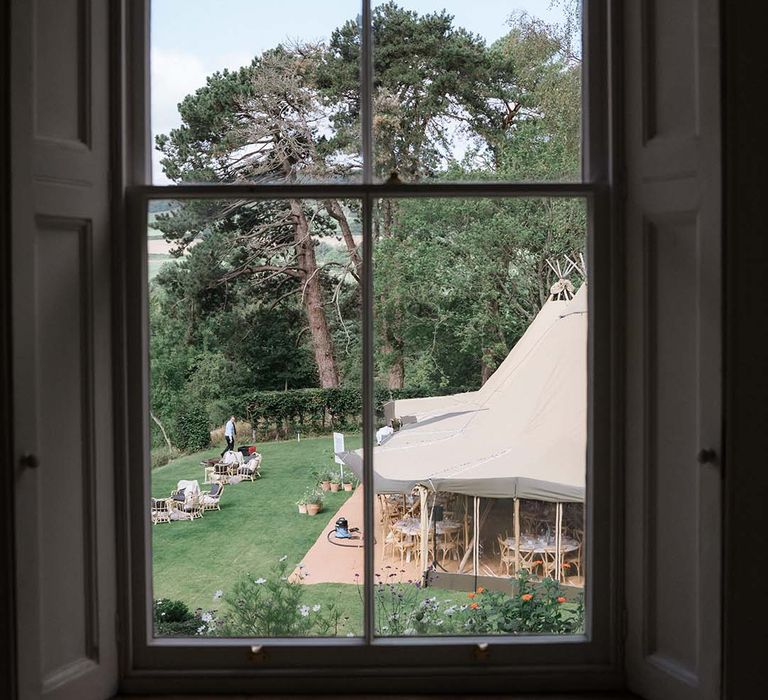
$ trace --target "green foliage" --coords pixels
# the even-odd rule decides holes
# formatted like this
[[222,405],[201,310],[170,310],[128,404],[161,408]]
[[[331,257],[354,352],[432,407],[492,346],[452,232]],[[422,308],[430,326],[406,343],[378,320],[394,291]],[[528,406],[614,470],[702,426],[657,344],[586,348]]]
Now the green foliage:
[[287,556],[283,556],[273,567],[265,578],[249,574],[243,575],[234,584],[231,591],[226,592],[223,597],[226,607],[215,623],[215,635],[225,637],[282,637],[337,636],[343,629],[345,618],[335,603],[310,605],[305,602],[306,587],[301,583],[302,575],[288,579]]
[[208,622],[201,615],[192,613],[184,602],[176,600],[158,599],[153,602],[153,619],[154,635],[158,637],[179,636],[198,636],[208,634],[209,630]]
[[[307,221],[318,269],[310,275],[322,284],[322,311],[328,323],[341,388],[329,394],[296,394],[294,390],[320,391],[316,356],[305,307],[306,287],[299,259],[306,260],[308,250],[298,251],[295,239],[297,217],[287,200],[239,202],[191,200],[157,205],[152,224],[177,246],[177,261],[164,266],[153,283],[151,303],[152,412],[166,425],[174,426],[190,401],[204,408],[211,425],[220,425],[229,414],[251,412],[261,438],[359,427],[361,359],[360,292],[354,252],[342,243],[341,217],[357,233],[358,202],[304,201],[299,205]],[[461,27],[445,11],[420,14],[387,1],[373,9],[376,172],[384,176],[396,170],[402,179],[546,181],[579,179],[581,164],[581,73],[577,3],[566,0],[566,24],[560,28],[519,13],[509,20],[509,32],[491,46]],[[374,224],[375,362],[377,383],[414,390],[416,396],[448,392],[449,386],[477,387],[499,365],[546,300],[553,277],[545,261],[585,251],[586,211],[583,201],[543,199],[476,200],[412,199],[381,201]],[[181,127],[157,138],[165,174],[177,182],[227,182],[265,177],[292,180],[349,177],[359,166],[359,27],[353,19],[334,31],[327,45],[273,47],[237,71],[216,73],[180,104]],[[153,446],[163,439],[153,423]]]
[[430,597],[419,596],[420,585],[416,583],[391,583],[379,580],[375,586],[376,624],[377,635],[484,635],[507,634],[571,634],[583,631],[584,619],[583,595],[576,603],[568,603],[559,583],[551,578],[533,581],[524,569],[516,579],[515,593],[511,594],[478,588],[476,592],[467,594],[466,602],[458,603],[452,599],[439,600],[437,592]]
[[204,407],[192,400],[187,400],[179,409],[175,424],[175,441],[180,448],[188,452],[193,452],[205,449],[210,446],[210,429],[207,412]]
[[[253,392],[248,399],[245,411],[258,434],[276,437],[292,437],[297,429],[305,433],[326,433],[332,430],[346,430],[359,428],[361,424],[362,406],[362,394],[359,388],[335,388],[331,389],[302,389],[274,392]],[[458,393],[470,391],[475,387],[419,387],[395,390],[378,387],[375,391],[375,408],[378,416],[383,418],[383,405],[389,400]]]

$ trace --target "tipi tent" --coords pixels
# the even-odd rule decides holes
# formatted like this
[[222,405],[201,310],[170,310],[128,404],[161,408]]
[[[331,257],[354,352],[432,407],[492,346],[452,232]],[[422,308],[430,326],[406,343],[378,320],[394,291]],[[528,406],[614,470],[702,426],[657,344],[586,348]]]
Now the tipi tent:
[[[478,497],[528,499],[562,502],[584,502],[586,459],[587,358],[587,292],[585,284],[571,300],[550,298],[490,380],[479,391],[451,396],[397,401],[388,407],[389,414],[401,420],[404,426],[374,451],[375,491],[380,492],[408,492],[415,486]],[[361,451],[338,455],[359,475],[363,474]]]

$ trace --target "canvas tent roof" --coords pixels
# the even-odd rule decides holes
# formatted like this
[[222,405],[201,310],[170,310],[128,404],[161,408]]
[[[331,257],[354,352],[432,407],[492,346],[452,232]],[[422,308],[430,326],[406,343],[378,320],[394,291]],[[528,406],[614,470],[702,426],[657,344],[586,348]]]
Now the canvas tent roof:
[[[393,414],[405,419],[403,427],[374,452],[375,487],[377,492],[405,492],[420,484],[435,490],[492,498],[526,498],[551,501],[584,501],[586,459],[587,314],[586,285],[569,301],[549,300],[498,369],[479,391],[451,396],[395,401]],[[359,476],[362,471],[361,451],[339,455]]]

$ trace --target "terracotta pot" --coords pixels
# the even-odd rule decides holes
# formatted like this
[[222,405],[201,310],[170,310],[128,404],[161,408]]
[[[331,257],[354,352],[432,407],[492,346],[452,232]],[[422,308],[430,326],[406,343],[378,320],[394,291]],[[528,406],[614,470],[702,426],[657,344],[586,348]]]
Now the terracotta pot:
[[347,491],[351,492],[353,489],[352,483],[344,483],[343,486],[344,486],[344,490]]
[[307,513],[308,515],[313,516],[319,513],[321,506],[318,504],[308,504],[306,505]]
[[307,512],[307,504],[298,504],[298,512],[301,514],[306,514]]
[[326,480],[321,482],[321,486],[322,490],[326,492],[330,490],[331,486],[330,480]]
[[331,483],[330,486],[330,490],[333,492],[337,492],[341,489],[341,484],[337,483]]

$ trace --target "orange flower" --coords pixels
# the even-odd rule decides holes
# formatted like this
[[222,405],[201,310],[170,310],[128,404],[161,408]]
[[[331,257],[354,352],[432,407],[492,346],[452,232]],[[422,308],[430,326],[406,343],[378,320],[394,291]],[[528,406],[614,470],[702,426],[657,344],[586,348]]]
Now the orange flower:
[[469,606],[471,609],[475,609],[479,608],[479,604],[477,603],[473,603]]
[[467,596],[469,598],[474,598],[476,594],[474,593],[468,593]]
[[477,593],[480,594],[484,593],[485,590],[483,586],[477,588]]
[[533,597],[533,595],[529,593],[521,596],[521,599],[524,601],[530,601]]
[[566,602],[566,598],[561,596],[556,599],[558,603],[564,603]]

